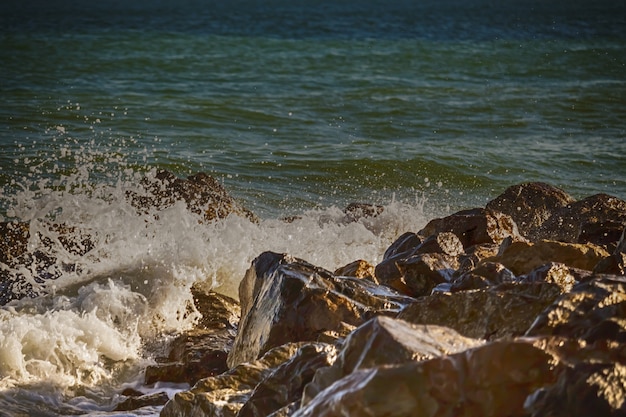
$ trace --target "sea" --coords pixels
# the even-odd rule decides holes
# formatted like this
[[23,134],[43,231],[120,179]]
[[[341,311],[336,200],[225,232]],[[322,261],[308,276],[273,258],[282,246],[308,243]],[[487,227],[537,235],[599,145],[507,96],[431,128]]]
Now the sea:
[[[603,192],[626,200],[626,3],[621,0],[228,0],[3,0],[0,6],[0,221],[29,224],[28,253],[44,253],[53,261],[46,272],[28,265],[0,265],[1,278],[22,281],[31,290],[0,307],[0,416],[157,416],[161,407],[150,407],[128,412],[113,412],[124,388],[173,394],[187,386],[143,383],[143,371],[167,350],[168,341],[197,322],[190,289],[195,285],[237,298],[237,287],[251,261],[264,251],[285,252],[331,271],[360,258],[376,265],[389,245],[403,232],[420,230],[430,219],[486,204],[511,185],[538,180],[561,188],[577,199]],[[240,203],[258,215],[258,223],[233,215],[207,224],[180,201],[156,215],[138,213],[129,203],[127,195],[163,168],[182,178],[203,171],[215,177]],[[53,224],[60,224],[89,236],[90,246],[79,253],[68,251]],[[380,205],[385,209],[378,217],[347,221],[343,208],[354,202]]]

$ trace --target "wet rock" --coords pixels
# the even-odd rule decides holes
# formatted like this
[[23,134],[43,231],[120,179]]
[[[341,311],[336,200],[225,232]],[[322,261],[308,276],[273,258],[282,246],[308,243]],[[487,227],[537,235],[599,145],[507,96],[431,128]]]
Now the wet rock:
[[596,265],[594,272],[599,274],[603,274],[626,275],[626,228],[624,228],[620,237],[612,254],[605,258]]
[[228,359],[228,363],[231,367],[244,362],[254,360],[270,349],[287,342],[315,341],[328,332],[342,332],[347,326],[358,326],[373,316],[381,314],[396,315],[411,299],[386,288],[377,286],[370,281],[347,277],[336,277],[330,272],[299,259],[282,254],[266,252],[255,259],[240,284],[239,291],[242,317],[238,333]]
[[339,276],[344,276],[353,277],[361,279],[369,279],[378,285],[378,281],[375,276],[375,266],[364,260],[358,260],[341,267],[334,271],[334,275]]
[[385,207],[366,203],[350,203],[343,211],[346,216],[346,220],[349,222],[356,222],[362,218],[366,218],[375,217],[383,213]]
[[448,232],[454,233],[460,240],[464,248],[468,248],[474,245],[481,244],[500,244],[505,238],[510,236],[515,240],[525,240],[520,234],[514,221],[509,215],[496,211],[479,208],[461,211],[446,217],[431,220],[418,234],[427,237],[437,233]]
[[498,262],[504,265],[516,275],[524,275],[539,267],[551,262],[555,262],[564,264],[570,267],[592,271],[597,263],[609,255],[602,247],[592,244],[578,244],[544,240],[535,243],[525,242],[513,242],[499,255],[484,261]]
[[426,295],[437,285],[450,279],[451,275],[458,266],[457,258],[463,251],[463,246],[455,234],[448,232],[434,234],[425,239],[421,239],[416,234],[408,233],[403,235],[387,249],[383,261],[376,266],[375,273],[379,282],[407,295],[414,296]]
[[527,332],[527,336],[554,335],[584,340],[589,343],[604,339],[617,341],[622,343],[626,342],[626,277],[620,276],[599,276],[593,279],[577,284],[570,292],[562,295],[551,305],[542,312]]
[[[235,417],[252,395],[255,388],[263,381],[270,376],[280,367],[297,356],[304,343],[289,343],[270,350],[258,360],[241,364],[220,375],[202,379],[190,390],[177,393],[172,400],[168,402],[161,412],[161,417],[202,416],[219,417]],[[317,344],[318,350],[325,353],[330,352],[329,359],[333,350],[328,350],[327,345]],[[297,368],[298,365],[287,365]],[[292,375],[296,380],[298,376]]]
[[237,415],[239,417],[265,417],[295,402],[300,400],[306,384],[310,382],[318,369],[332,365],[336,358],[336,346],[318,343],[303,344],[291,359],[280,365],[267,377],[258,384]]
[[592,274],[588,271],[573,268],[561,263],[551,262],[535,269],[528,274],[518,277],[519,282],[544,282],[553,283],[559,286],[562,292],[569,292],[575,284],[582,280],[587,278]]
[[446,293],[437,292],[427,297],[421,297],[405,308],[397,317],[415,324],[429,324],[449,327],[469,338],[493,340],[505,337],[509,338],[523,335],[533,323],[536,316],[553,303],[556,298],[561,295],[561,289],[557,285],[548,283],[509,283],[492,287],[487,290]]
[[598,243],[589,238],[590,233],[585,231],[590,229],[592,224],[611,223],[621,223],[622,227],[626,226],[626,201],[620,199],[616,197],[605,194],[597,194],[581,200],[571,203],[560,209],[533,232],[542,239],[554,240],[571,243],[579,242],[579,238],[582,234],[581,240],[587,240],[597,244],[602,244],[606,241],[603,236]]
[[237,301],[227,296],[210,291],[204,291],[195,287],[192,289],[195,307],[202,316],[194,330],[187,331],[176,337],[170,346],[169,355],[160,364],[147,367],[145,373],[145,384],[152,384],[158,382],[185,382],[192,385],[202,378],[220,374],[229,369],[226,362],[228,354],[235,338],[240,309]]
[[458,276],[467,273],[476,268],[483,259],[495,257],[499,252],[501,245],[493,244],[481,244],[479,245],[475,245],[469,248],[462,254],[458,255],[459,267],[454,275]]
[[169,400],[167,393],[163,392],[158,393],[136,396],[130,396],[121,402],[115,407],[114,411],[129,411],[136,410],[140,408],[151,406],[161,406],[166,404]]
[[466,338],[449,328],[437,326],[413,325],[402,320],[385,317],[376,317],[362,325],[347,337],[337,358],[332,366],[318,370],[312,382],[306,387],[302,401],[303,405],[307,404],[320,392],[338,380],[359,369],[370,368],[382,365],[389,365],[428,360],[435,357],[456,353],[483,344],[478,340]]
[[178,201],[184,201],[190,211],[201,215],[204,221],[208,222],[226,217],[232,213],[249,219],[254,222],[258,221],[257,217],[250,211],[237,202],[215,178],[205,173],[198,173],[184,179],[176,177],[173,173],[165,170],[160,170],[153,177],[147,176],[142,180],[142,185],[146,193],[129,192],[128,196],[130,201],[134,206],[142,211],[149,211],[153,209],[162,210],[171,206]]
[[545,183],[539,182],[531,182],[510,186],[500,195],[486,205],[487,209],[501,212],[511,217],[516,224],[520,233],[531,241],[541,240],[542,236],[536,232],[538,228],[560,208],[572,203],[575,201],[571,196],[561,189]]
[[384,366],[358,370],[341,379],[320,393],[309,403],[295,413],[294,417],[314,416],[318,417],[351,415],[392,416],[479,416],[484,417],[525,416],[524,403],[527,397],[537,389],[556,380],[556,371],[554,365],[554,356],[526,340],[494,342],[459,353],[435,358],[422,362],[414,362],[393,366]]

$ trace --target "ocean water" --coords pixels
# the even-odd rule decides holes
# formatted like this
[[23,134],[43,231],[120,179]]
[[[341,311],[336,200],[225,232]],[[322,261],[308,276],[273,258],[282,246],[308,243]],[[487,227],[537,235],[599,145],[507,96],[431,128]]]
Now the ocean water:
[[[359,258],[376,264],[389,244],[403,232],[419,230],[429,219],[486,203],[511,185],[527,181],[548,181],[578,198],[602,192],[626,199],[626,4],[607,0],[490,1],[486,0],[296,1],[106,0],[95,2],[72,0],[4,0],[0,8],[0,220],[28,222],[32,233],[27,250],[44,252],[58,260],[45,271],[58,278],[42,281],[34,268],[0,265],[3,274],[30,284],[41,295],[0,306],[0,416],[129,415],[111,411],[125,386],[147,391],[182,389],[174,386],[143,387],[141,371],[161,353],[173,334],[192,326],[198,314],[189,308],[193,284],[236,296],[237,286],[251,260],[265,250],[284,251],[331,270]],[[158,169],[167,169],[182,177],[202,170],[218,178],[231,193],[262,219],[256,224],[235,216],[204,225],[180,203],[155,216],[137,214],[124,196]],[[90,236],[93,247],[80,256],[65,250],[49,223],[64,223]],[[348,223],[341,209],[351,202],[382,204],[386,210],[377,218]],[[158,415],[158,407],[135,411],[131,415]],[[287,224],[280,218],[296,215],[299,219]]]

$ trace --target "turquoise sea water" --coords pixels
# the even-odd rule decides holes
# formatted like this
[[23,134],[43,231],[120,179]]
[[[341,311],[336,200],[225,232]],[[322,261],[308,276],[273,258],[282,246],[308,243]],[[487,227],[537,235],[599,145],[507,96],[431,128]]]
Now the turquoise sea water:
[[[206,0],[4,1],[0,7],[0,218],[23,220],[39,231],[50,218],[74,224],[100,238],[91,252],[79,259],[54,248],[59,259],[82,265],[83,274],[69,272],[40,290],[44,297],[0,309],[0,413],[37,415],[108,413],[122,385],[140,386],[140,371],[157,354],[145,347],[190,324],[178,315],[193,283],[203,282],[233,296],[248,263],[264,250],[286,251],[330,269],[360,258],[376,263],[390,242],[402,232],[419,229],[429,218],[486,203],[512,184],[541,180],[559,186],[578,198],[601,192],[626,198],[626,4],[618,1],[506,1],[336,1],[238,0],[226,3]],[[179,206],[155,219],[136,218],[120,196],[157,168],[166,168],[181,176],[204,170],[219,178],[228,190],[263,219],[258,226],[233,217],[203,228]],[[340,209],[354,200],[385,205],[387,213],[376,221],[344,224]],[[88,331],[94,327],[109,333],[107,344]],[[280,216],[302,214],[296,223],[283,224]],[[33,280],[28,271],[3,270]],[[33,239],[29,248],[43,251],[42,242]]]

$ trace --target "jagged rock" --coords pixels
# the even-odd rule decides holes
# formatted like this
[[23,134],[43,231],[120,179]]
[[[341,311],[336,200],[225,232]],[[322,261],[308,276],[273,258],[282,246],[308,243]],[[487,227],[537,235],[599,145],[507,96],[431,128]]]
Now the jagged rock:
[[127,411],[136,410],[140,408],[151,406],[160,406],[166,404],[169,400],[167,393],[162,392],[137,396],[130,396],[116,405],[114,411]]
[[240,410],[236,417],[264,417],[285,407],[300,399],[306,384],[310,382],[318,369],[332,365],[336,358],[336,347],[332,345],[314,343],[303,345],[290,360],[280,365],[266,378],[257,385],[249,398]]
[[511,217],[501,212],[479,208],[463,210],[446,217],[431,220],[418,234],[426,237],[443,232],[452,232],[459,238],[464,248],[468,248],[474,245],[481,244],[500,244],[505,238],[510,236],[515,240],[525,240],[519,233],[517,226]]
[[160,170],[153,176],[145,176],[141,183],[146,193],[131,192],[127,193],[130,202],[138,209],[143,211],[152,209],[163,210],[178,201],[185,201],[189,210],[202,216],[203,220],[209,222],[217,219],[224,218],[231,214],[235,214],[249,219],[256,222],[257,218],[252,212],[238,203],[215,178],[205,173],[198,173],[184,179],[176,177],[173,173],[165,170]]
[[485,288],[507,282],[512,282],[516,280],[515,275],[503,265],[499,263],[489,262],[483,262],[469,272],[466,272],[459,276],[454,278],[449,285],[440,286],[441,288],[434,289],[453,292]]
[[345,276],[358,278],[363,279],[369,279],[378,285],[378,281],[375,276],[375,266],[364,260],[358,260],[339,268],[334,271],[334,275],[339,276]]
[[447,293],[436,292],[427,297],[421,297],[405,308],[397,317],[415,324],[429,324],[449,327],[463,335],[470,338],[491,340],[506,337],[513,337],[523,335],[530,327],[538,314],[551,304],[561,294],[561,290],[556,284],[544,283],[508,283],[492,287],[488,290]]
[[[581,200],[571,203],[560,209],[533,232],[535,234],[543,239],[554,240],[572,243],[578,242],[581,235],[583,236],[582,240],[589,240],[589,233],[585,231],[590,229],[592,224],[605,223],[603,222],[621,223],[622,227],[626,226],[626,201],[620,199],[616,197],[605,194],[597,194]],[[600,239],[600,242],[591,242],[601,244],[606,239]]]
[[557,370],[554,365],[554,356],[527,340],[494,342],[459,353],[431,359],[423,362],[414,362],[393,366],[382,366],[356,371],[339,380],[316,396],[312,401],[292,415],[296,417],[366,416],[410,416],[433,417],[437,416],[478,417],[525,416],[524,403],[527,397],[537,389],[555,381]]
[[227,357],[235,337],[239,315],[239,306],[236,300],[221,294],[210,291],[203,291],[193,286],[192,290],[195,307],[202,316],[195,328],[180,335],[172,342],[168,357],[159,364],[147,367],[145,373],[145,384],[151,384],[158,382],[185,382],[192,385],[200,379],[210,376],[221,374],[227,370]]
[[347,337],[337,358],[333,365],[318,370],[313,380],[306,388],[302,398],[302,405],[307,404],[320,392],[336,381],[359,369],[370,368],[382,365],[388,365],[427,360],[432,358],[462,351],[483,344],[480,341],[464,337],[453,330],[445,327],[420,325],[413,325],[402,320],[381,316],[370,320],[358,328]]
[[500,254],[492,258],[488,258],[484,261],[498,262],[504,265],[516,275],[524,275],[539,267],[551,262],[555,262],[564,264],[570,267],[592,271],[597,263],[609,255],[607,251],[601,247],[593,244],[578,244],[544,240],[535,243],[525,242],[513,242]]
[[471,271],[478,266],[480,262],[484,259],[493,257],[497,255],[500,249],[501,245],[493,244],[482,244],[478,245],[475,245],[469,248],[462,254],[458,255],[459,267],[454,275],[459,276]]
[[387,250],[382,262],[375,267],[375,274],[379,282],[407,295],[414,296],[426,295],[437,285],[450,279],[451,275],[458,266],[457,256],[463,253],[463,246],[455,234],[448,232],[434,234],[423,240],[413,233],[406,233],[399,238]]
[[356,222],[362,218],[366,218],[375,217],[379,215],[384,211],[384,207],[382,206],[364,203],[350,203],[343,211],[346,216],[346,220],[349,222]]
[[559,286],[563,292],[569,292],[577,282],[587,278],[592,274],[588,271],[573,268],[561,263],[551,262],[535,269],[528,274],[518,277],[519,282],[544,282],[553,283]]
[[330,272],[299,259],[282,254],[265,252],[253,261],[239,287],[239,295],[242,317],[234,344],[228,358],[228,363],[231,367],[243,362],[254,360],[271,348],[287,342],[315,341],[328,332],[340,332],[348,326],[358,326],[373,316],[381,314],[394,315],[412,300],[384,287],[377,286],[370,281],[347,277],[336,277]]
[[626,277],[620,276],[601,276],[578,284],[569,292],[562,295],[550,306],[538,316],[536,320],[525,334],[529,336],[553,335],[585,340],[590,343],[602,339],[614,340],[622,343],[626,342]]
[[[161,412],[161,417],[176,417],[191,416],[214,417],[235,417],[244,405],[250,398],[255,388],[264,380],[272,375],[279,367],[298,355],[301,348],[309,344],[301,343],[288,343],[270,350],[258,360],[241,364],[220,375],[202,379],[190,390],[177,393],[172,400],[167,403]],[[316,344],[322,354],[327,354],[330,361],[332,357],[332,349],[329,350],[328,345]],[[298,365],[288,365],[297,368]]]
[[540,240],[542,237],[536,233],[537,228],[540,226],[560,208],[575,201],[571,196],[561,189],[545,183],[539,182],[531,182],[510,186],[503,193],[488,203],[485,208],[492,210],[499,211],[508,215],[513,219],[517,226],[520,233],[527,238],[532,241]]
[[624,228],[620,238],[612,254],[600,261],[594,269],[594,273],[603,274],[626,275],[626,228]]

